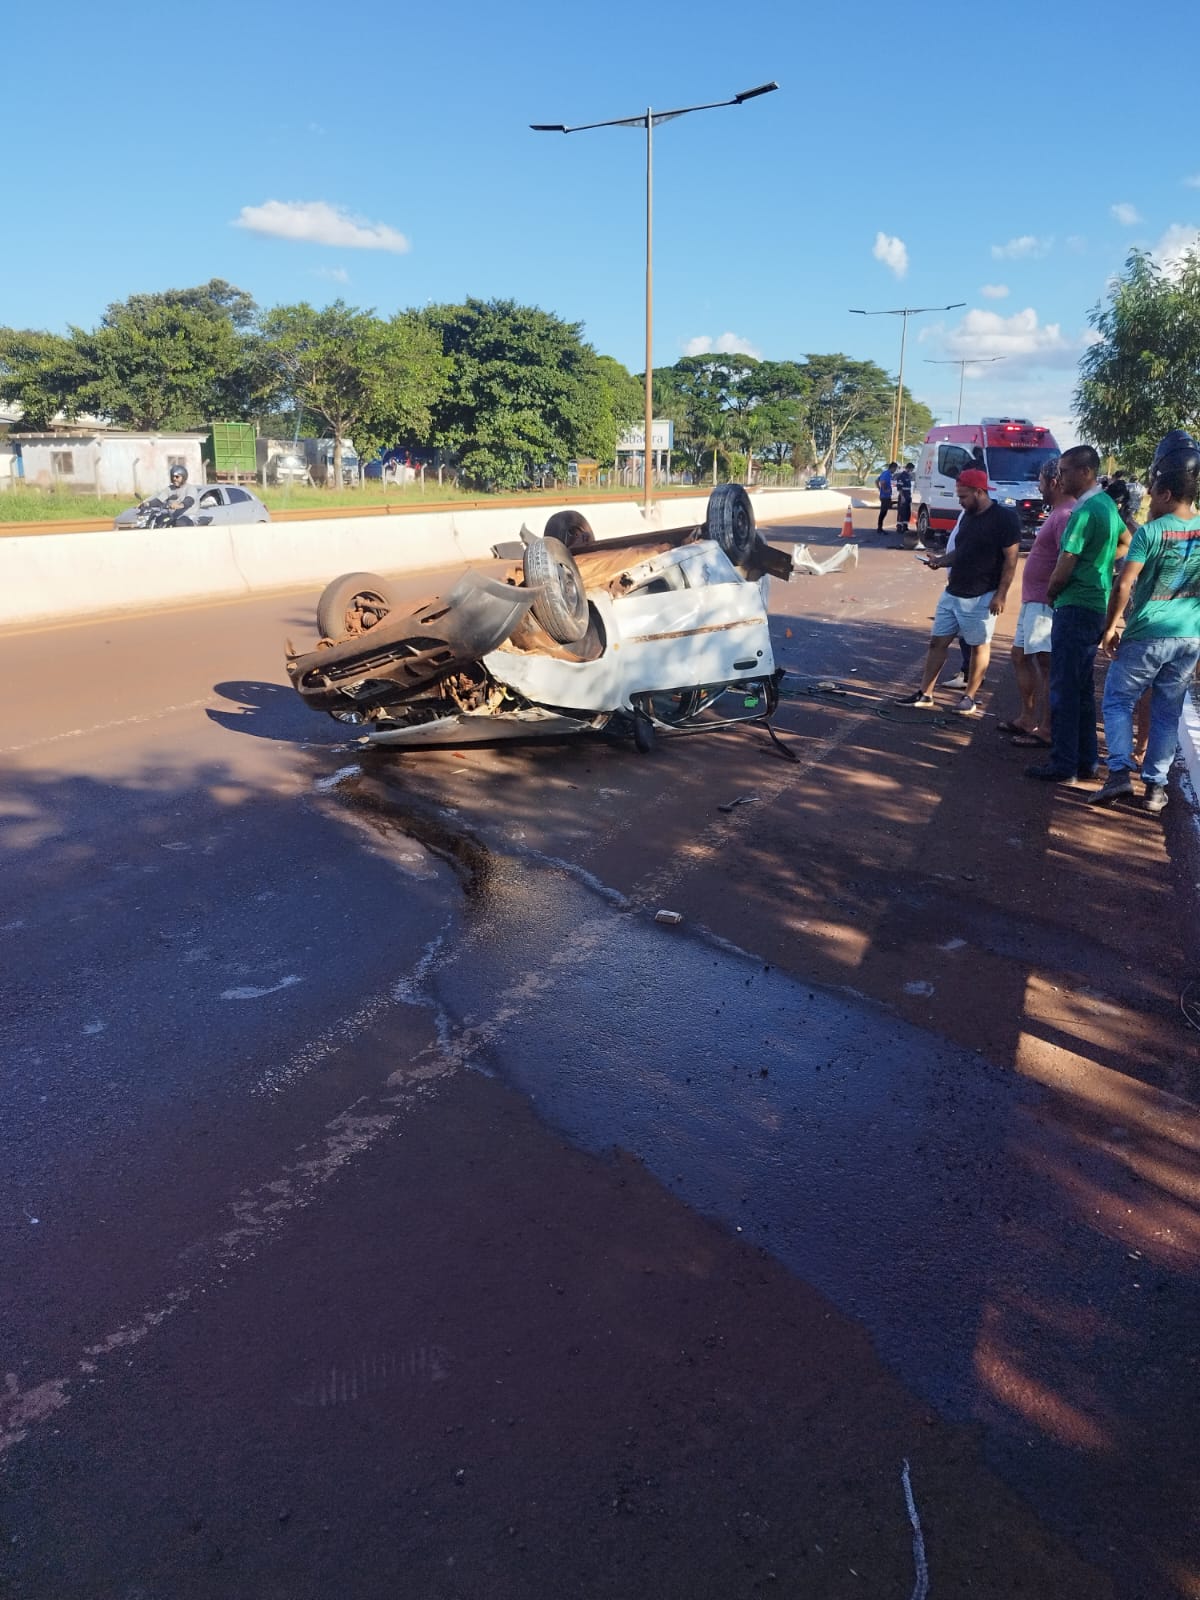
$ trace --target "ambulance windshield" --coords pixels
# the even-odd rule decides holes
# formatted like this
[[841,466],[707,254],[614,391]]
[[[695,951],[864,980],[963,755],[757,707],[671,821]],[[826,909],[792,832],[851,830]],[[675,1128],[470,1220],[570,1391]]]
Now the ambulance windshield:
[[987,450],[987,465],[990,478],[995,483],[1036,483],[1044,463],[1060,454],[1056,448],[1039,447],[1027,448],[988,445]]

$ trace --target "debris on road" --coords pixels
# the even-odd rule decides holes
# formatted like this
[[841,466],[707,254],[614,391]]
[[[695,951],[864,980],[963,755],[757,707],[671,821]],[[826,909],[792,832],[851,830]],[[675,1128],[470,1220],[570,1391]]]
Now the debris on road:
[[806,543],[794,546],[792,553],[792,572],[814,576],[822,576],[841,569],[850,563],[857,566],[859,557],[859,545],[850,543],[837,550],[833,555],[822,560],[815,557]]
[[906,1458],[903,1462],[902,1482],[908,1515],[913,1531],[913,1550],[916,1578],[911,1600],[925,1600],[929,1593],[929,1576],[922,1527],[912,1491],[909,1462]]
[[683,919],[682,914],[671,910],[662,909],[657,912],[654,919],[656,923],[675,926],[681,923]]
[[761,797],[755,794],[737,796],[732,801],[718,805],[719,812],[728,814],[741,805],[761,802]]

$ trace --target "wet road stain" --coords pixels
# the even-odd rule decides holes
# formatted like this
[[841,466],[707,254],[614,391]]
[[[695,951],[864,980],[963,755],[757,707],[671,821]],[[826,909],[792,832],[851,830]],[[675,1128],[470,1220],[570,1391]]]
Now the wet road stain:
[[[498,1077],[524,1095],[544,1121],[589,1152],[627,1151],[682,1201],[757,1245],[863,1325],[884,1360],[948,1419],[983,1423],[990,1459],[1061,1526],[1078,1534],[1098,1488],[1113,1511],[1124,1459],[1143,1424],[1128,1372],[1177,1343],[1176,1311],[1191,1282],[1163,1256],[1148,1294],[1141,1269],[1130,1283],[1128,1245],[1142,1243],[1158,1212],[1122,1146],[1074,1134],[1053,1092],[903,1019],[858,992],[809,983],[695,927],[659,927],[646,885],[620,902],[563,863],[488,850],[476,840],[468,846],[476,871],[460,937],[430,962],[409,998],[437,1015],[438,1057],[450,1072],[465,1067]],[[381,792],[372,801],[387,826],[409,830],[414,814]],[[433,824],[441,842],[460,837],[444,815]]]

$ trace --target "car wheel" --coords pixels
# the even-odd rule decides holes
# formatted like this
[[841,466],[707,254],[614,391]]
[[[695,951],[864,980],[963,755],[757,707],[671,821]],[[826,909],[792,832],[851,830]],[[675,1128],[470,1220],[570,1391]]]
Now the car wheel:
[[930,534],[930,524],[928,507],[923,504],[918,508],[917,519],[917,534],[922,542],[927,542]]
[[390,611],[392,604],[385,580],[370,572],[355,572],[336,578],[326,588],[317,603],[317,627],[322,637],[336,640],[365,633],[380,622]]
[[749,496],[741,484],[722,484],[713,490],[708,499],[705,527],[707,537],[716,541],[724,552],[735,565],[740,565],[748,559],[757,538],[754,513]]
[[588,632],[590,612],[582,577],[571,553],[559,540],[552,538],[532,538],[526,545],[523,561],[524,584],[533,592],[532,610],[536,619],[553,640],[562,644],[576,644]]
[[654,750],[656,741],[656,731],[649,717],[643,711],[637,711],[634,716],[633,723],[633,739],[635,747],[640,754],[649,754]]

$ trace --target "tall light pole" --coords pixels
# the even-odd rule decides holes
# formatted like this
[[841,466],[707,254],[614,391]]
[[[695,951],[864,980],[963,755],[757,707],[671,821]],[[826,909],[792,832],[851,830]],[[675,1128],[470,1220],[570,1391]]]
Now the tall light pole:
[[778,89],[778,84],[773,81],[740,93],[725,101],[693,105],[656,113],[650,108],[639,115],[581,125],[530,125],[533,131],[562,133],[566,134],[606,127],[625,127],[644,128],[646,133],[646,229],[645,274],[645,413],[643,511],[648,517],[652,506],[653,357],[652,348],[653,316],[653,268],[652,245],[653,195],[653,130],[656,125],[692,112],[742,104],[747,101]]
[[896,315],[902,317],[902,332],[899,374],[894,412],[890,459],[898,459],[901,407],[907,323],[910,316],[929,312],[962,308],[966,302],[957,302],[943,306],[911,308],[907,307],[880,311],[867,311],[856,308],[849,308],[851,313],[867,316],[882,315]]
[[994,363],[1006,359],[1002,356],[994,356],[989,358],[941,359],[926,358],[927,364],[942,364],[955,365],[960,368],[960,384],[956,422],[961,423],[965,369],[967,365],[978,365]]

